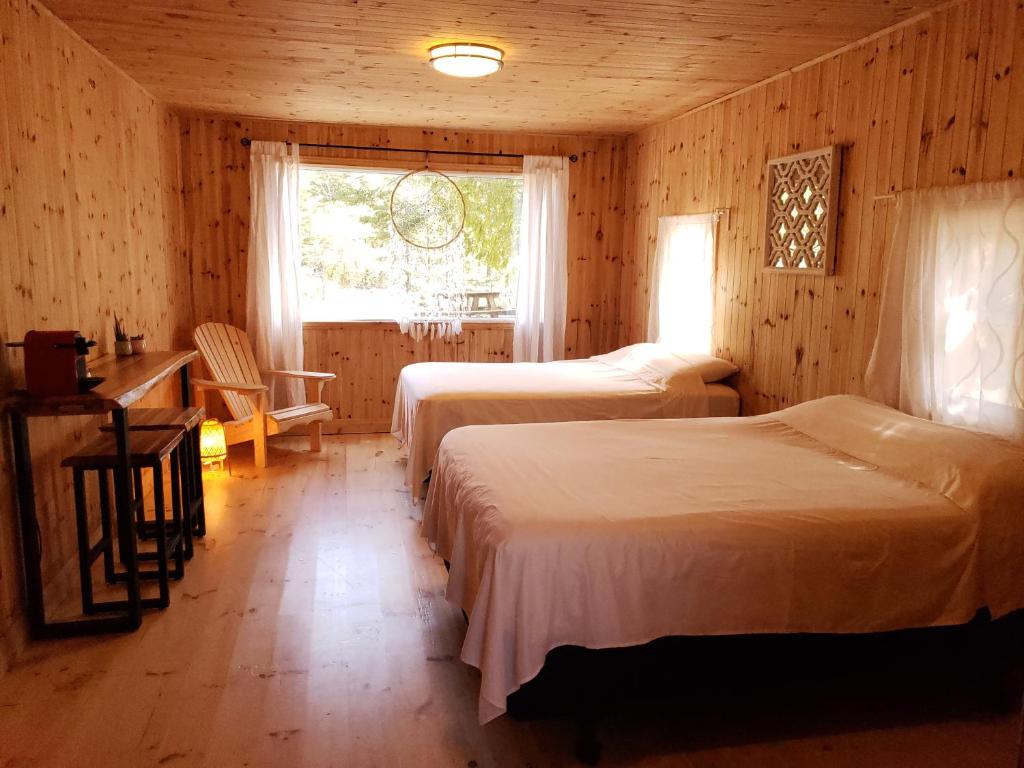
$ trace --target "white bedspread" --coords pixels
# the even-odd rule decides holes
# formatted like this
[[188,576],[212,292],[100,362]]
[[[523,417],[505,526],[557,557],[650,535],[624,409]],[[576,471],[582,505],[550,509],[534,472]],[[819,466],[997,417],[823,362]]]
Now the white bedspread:
[[[419,496],[423,482],[431,468],[442,438],[452,429],[469,425],[508,424],[587,420],[697,417],[710,415],[707,391],[698,367],[686,359],[669,353],[651,354],[652,345],[639,346],[584,360],[536,363],[417,363],[402,368],[397,387],[391,433],[409,448],[405,479],[415,501]],[[631,349],[642,349],[643,354],[628,354]]]
[[549,650],[565,644],[597,648],[641,644],[661,636],[812,632],[865,632],[966,622],[984,605],[997,617],[1024,606],[1024,448],[983,435],[919,420],[859,398],[832,397],[754,418],[601,422],[469,427],[449,433],[441,445],[424,512],[423,532],[451,566],[447,596],[471,617],[461,658],[482,671],[479,715],[482,723],[504,713],[506,696],[538,673]]

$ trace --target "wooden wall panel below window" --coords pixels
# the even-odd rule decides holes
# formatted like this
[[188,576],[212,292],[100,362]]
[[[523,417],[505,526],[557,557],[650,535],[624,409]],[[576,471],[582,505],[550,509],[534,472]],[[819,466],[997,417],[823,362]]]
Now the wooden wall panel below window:
[[399,373],[404,366],[412,363],[432,361],[467,362],[511,362],[513,325],[509,323],[473,321],[465,323],[463,333],[453,340],[427,339],[416,341],[401,331],[395,322],[371,322],[309,323],[304,325],[305,368],[309,370],[335,373],[338,379],[325,386],[324,399],[334,409],[335,419],[324,427],[326,432],[386,432],[390,430],[394,396]]

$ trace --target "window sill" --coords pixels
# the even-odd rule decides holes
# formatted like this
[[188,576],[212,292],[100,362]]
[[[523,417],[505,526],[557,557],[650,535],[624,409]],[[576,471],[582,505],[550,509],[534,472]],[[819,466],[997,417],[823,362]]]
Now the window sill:
[[[399,326],[396,320],[343,320],[341,321],[306,321],[302,323],[304,330],[326,330],[361,329],[366,330],[372,328],[399,331]],[[462,322],[464,330],[471,330],[508,329],[514,326],[515,318],[509,317],[505,318],[464,318]]]

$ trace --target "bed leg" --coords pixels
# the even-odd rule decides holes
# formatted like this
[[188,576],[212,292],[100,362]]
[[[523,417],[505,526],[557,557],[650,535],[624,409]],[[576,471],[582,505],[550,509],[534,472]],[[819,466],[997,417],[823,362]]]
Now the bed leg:
[[575,752],[576,759],[585,765],[598,765],[601,755],[601,745],[596,732],[596,716],[592,713],[586,713],[580,721]]
[[1015,683],[1015,671],[1013,661],[1013,640],[1012,629],[1005,621],[1001,624],[994,623],[987,615],[969,624],[970,638],[970,657],[975,660],[973,677],[980,703],[983,708],[1001,714],[1015,711],[1018,703],[1018,689]]
[[577,701],[577,742],[575,742],[575,758],[585,765],[597,765],[601,760],[601,742],[597,736],[597,724],[599,716],[605,711],[612,694],[608,681],[594,674],[594,652],[583,648],[571,648],[567,661],[572,688],[579,693],[580,697]]
[[578,701],[579,715],[575,756],[584,765],[597,765],[601,757],[602,747],[597,735],[597,725],[599,717],[611,695],[607,681],[594,674],[594,663],[593,652],[582,649],[574,649],[572,664],[576,690],[580,692],[582,699]]

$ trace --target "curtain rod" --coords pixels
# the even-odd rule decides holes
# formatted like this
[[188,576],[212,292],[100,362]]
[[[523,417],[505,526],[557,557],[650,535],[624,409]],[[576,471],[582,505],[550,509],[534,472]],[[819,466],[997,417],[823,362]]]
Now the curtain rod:
[[[323,149],[335,149],[365,151],[374,151],[412,153],[422,153],[440,155],[515,158],[522,159],[525,155],[509,153],[424,149],[399,148],[372,146],[308,143],[299,143],[300,147]],[[240,142],[244,146],[251,146],[252,140],[248,137],[243,137]],[[570,162],[576,163],[578,159],[577,154],[572,154],[568,156]],[[286,144],[292,144],[288,140]]]

